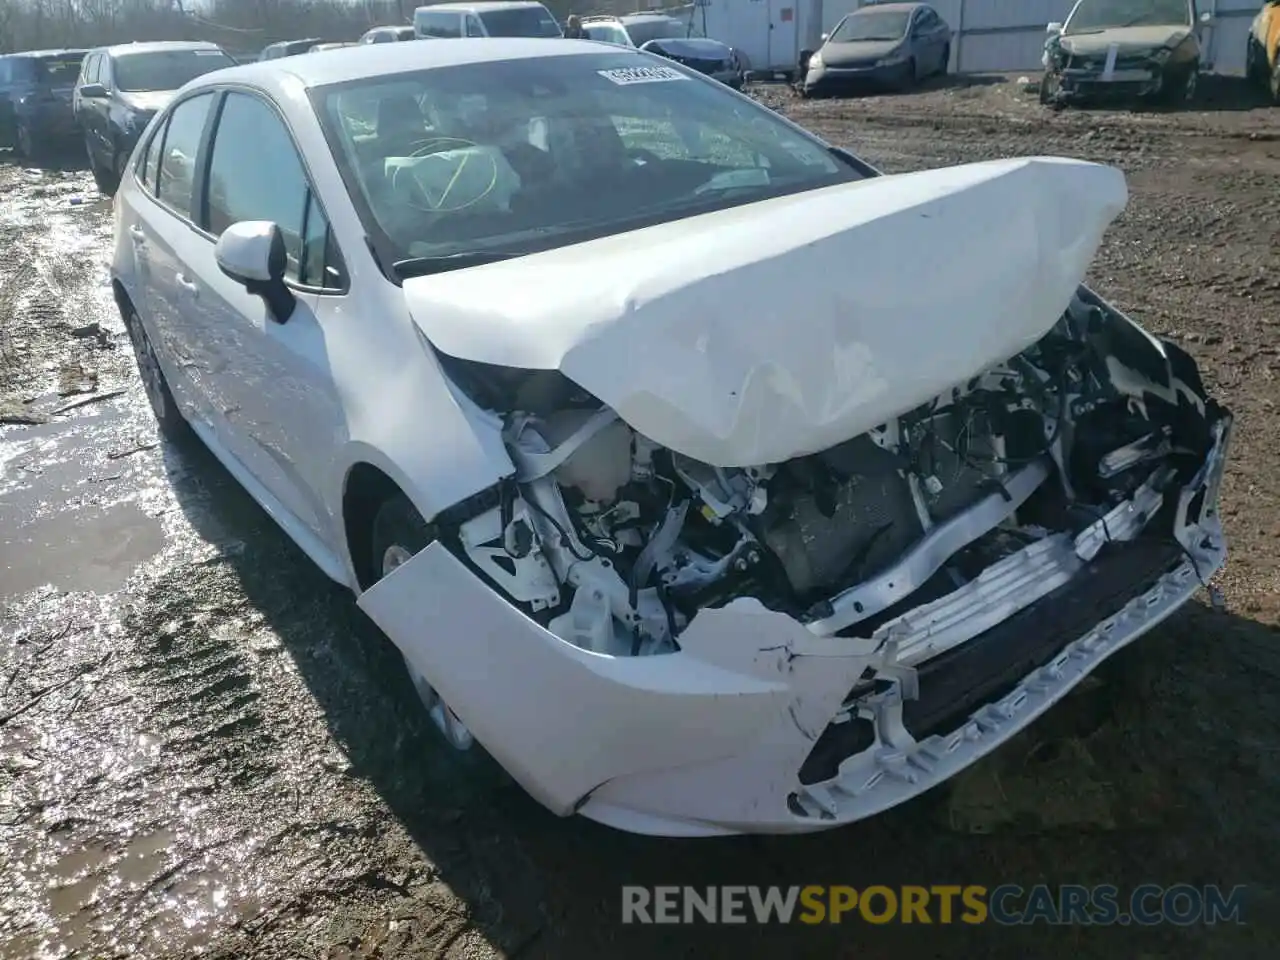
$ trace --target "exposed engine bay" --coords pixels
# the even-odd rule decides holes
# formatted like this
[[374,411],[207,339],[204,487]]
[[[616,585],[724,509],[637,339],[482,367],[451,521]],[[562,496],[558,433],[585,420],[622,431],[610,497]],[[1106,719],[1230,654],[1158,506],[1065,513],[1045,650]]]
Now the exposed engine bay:
[[[445,358],[451,374],[477,402],[500,415],[517,474],[498,488],[436,519],[441,539],[527,613],[559,637],[588,650],[620,657],[678,650],[680,633],[699,610],[746,596],[797,619],[819,636],[868,636],[896,618],[969,585],[999,561],[1046,538],[1101,528],[1105,539],[1174,534],[1174,522],[1144,513],[1142,505],[1191,481],[1212,445],[1217,410],[1207,398],[1191,361],[1174,346],[1159,343],[1083,287],[1054,328],[1030,348],[888,423],[814,455],[746,468],[714,467],[655,444],[556,371],[519,371]],[[1134,506],[1143,515],[1118,523],[1116,508]]]

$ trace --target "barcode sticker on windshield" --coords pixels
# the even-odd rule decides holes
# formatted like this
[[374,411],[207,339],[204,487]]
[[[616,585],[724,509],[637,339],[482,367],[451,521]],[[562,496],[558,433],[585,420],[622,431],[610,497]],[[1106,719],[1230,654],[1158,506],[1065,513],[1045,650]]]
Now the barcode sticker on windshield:
[[663,66],[649,66],[645,67],[623,68],[597,71],[601,76],[617,85],[626,85],[642,83],[661,82],[691,79],[682,73],[672,68]]

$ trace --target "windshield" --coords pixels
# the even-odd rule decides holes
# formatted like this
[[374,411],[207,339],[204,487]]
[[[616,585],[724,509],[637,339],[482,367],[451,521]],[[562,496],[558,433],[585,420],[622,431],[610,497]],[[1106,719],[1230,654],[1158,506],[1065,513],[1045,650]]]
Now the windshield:
[[626,29],[629,34],[634,45],[638,47],[654,39],[684,38],[690,35],[689,25],[685,22],[674,18],[662,17],[625,22]]
[[628,35],[618,24],[604,23],[597,23],[595,24],[584,24],[583,28],[589,39],[626,46],[631,45]]
[[847,16],[837,27],[829,39],[836,43],[856,41],[886,41],[899,39],[906,34],[910,14],[903,12],[863,12]]
[[513,8],[481,11],[479,15],[489,36],[494,37],[536,37],[549,38],[562,36],[562,32],[549,12],[540,7],[519,7]]
[[1063,34],[1074,34],[1133,26],[1161,26],[1168,25],[1189,26],[1192,22],[1190,6],[1187,0],[1082,0],[1072,12]]
[[234,61],[220,50],[200,49],[196,50],[171,50],[130,53],[118,56],[115,62],[115,84],[121,92],[174,91],[192,79],[218,69],[235,65]]
[[73,86],[78,76],[84,54],[68,54],[58,58],[48,58],[35,61],[35,76],[38,81],[53,86]]
[[520,254],[555,247],[720,208],[858,179],[861,174],[766,110],[676,66],[629,52],[544,57],[453,66],[412,74],[369,78],[314,89],[312,99],[348,188],[385,262],[495,251]]

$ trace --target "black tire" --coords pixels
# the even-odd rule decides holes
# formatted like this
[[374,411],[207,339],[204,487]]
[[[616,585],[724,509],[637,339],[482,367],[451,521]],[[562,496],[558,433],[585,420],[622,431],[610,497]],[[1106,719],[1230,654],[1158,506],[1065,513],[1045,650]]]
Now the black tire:
[[919,79],[917,61],[913,57],[908,59],[904,75],[901,86],[901,90],[912,90],[917,84]]
[[133,348],[146,395],[155,415],[160,433],[168,440],[179,441],[187,439],[191,434],[190,427],[178,408],[145,329],[132,304],[124,304],[120,310]]
[[[369,568],[375,582],[388,574],[395,566],[421,551],[436,539],[434,531],[404,494],[398,492],[382,502],[374,515],[370,540]],[[441,731],[437,730],[444,742],[449,744],[448,753],[469,768],[497,771],[501,770],[478,741],[470,740],[468,746],[460,748]],[[428,678],[421,677],[403,656],[404,666],[424,708],[429,712],[441,702],[430,687]],[[390,554],[402,550],[401,556],[392,563]],[[432,726],[438,726],[433,719]]]
[[15,144],[14,148],[17,155],[30,162],[36,160],[37,148],[29,127],[25,123],[19,122],[15,132]]
[[1280,105],[1280,55],[1278,55],[1274,66],[1270,72],[1268,87],[1271,99],[1274,104]]
[[1247,41],[1246,49],[1245,70],[1246,80],[1250,83],[1260,83],[1261,72],[1258,54],[1258,45],[1251,35]]
[[948,75],[951,55],[951,51],[949,43],[944,46],[938,72],[938,75],[946,77]]
[[1194,102],[1198,87],[1199,64],[1198,60],[1180,73],[1168,77],[1167,85],[1162,90],[1160,99],[1169,106],[1185,106]]
[[99,193],[105,196],[112,196],[113,190],[110,175],[104,172],[86,138],[85,146],[89,169]]

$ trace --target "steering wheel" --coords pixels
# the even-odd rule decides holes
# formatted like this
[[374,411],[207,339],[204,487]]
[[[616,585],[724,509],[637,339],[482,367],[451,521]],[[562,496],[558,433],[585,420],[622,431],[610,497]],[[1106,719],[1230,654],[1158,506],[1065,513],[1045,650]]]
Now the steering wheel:
[[[409,205],[424,212],[435,214],[449,214],[458,212],[479,202],[491,193],[496,186],[499,175],[497,161],[492,157],[482,152],[462,156],[456,170],[439,198],[433,199],[413,169],[408,167],[398,167],[392,172],[391,185],[393,190],[403,192]],[[446,205],[464,169],[470,164],[487,161],[490,169],[489,181],[486,187],[476,194],[452,205]],[[424,139],[416,144],[408,158],[416,159],[451,150],[464,149],[484,150],[480,144],[464,138],[441,136]]]

